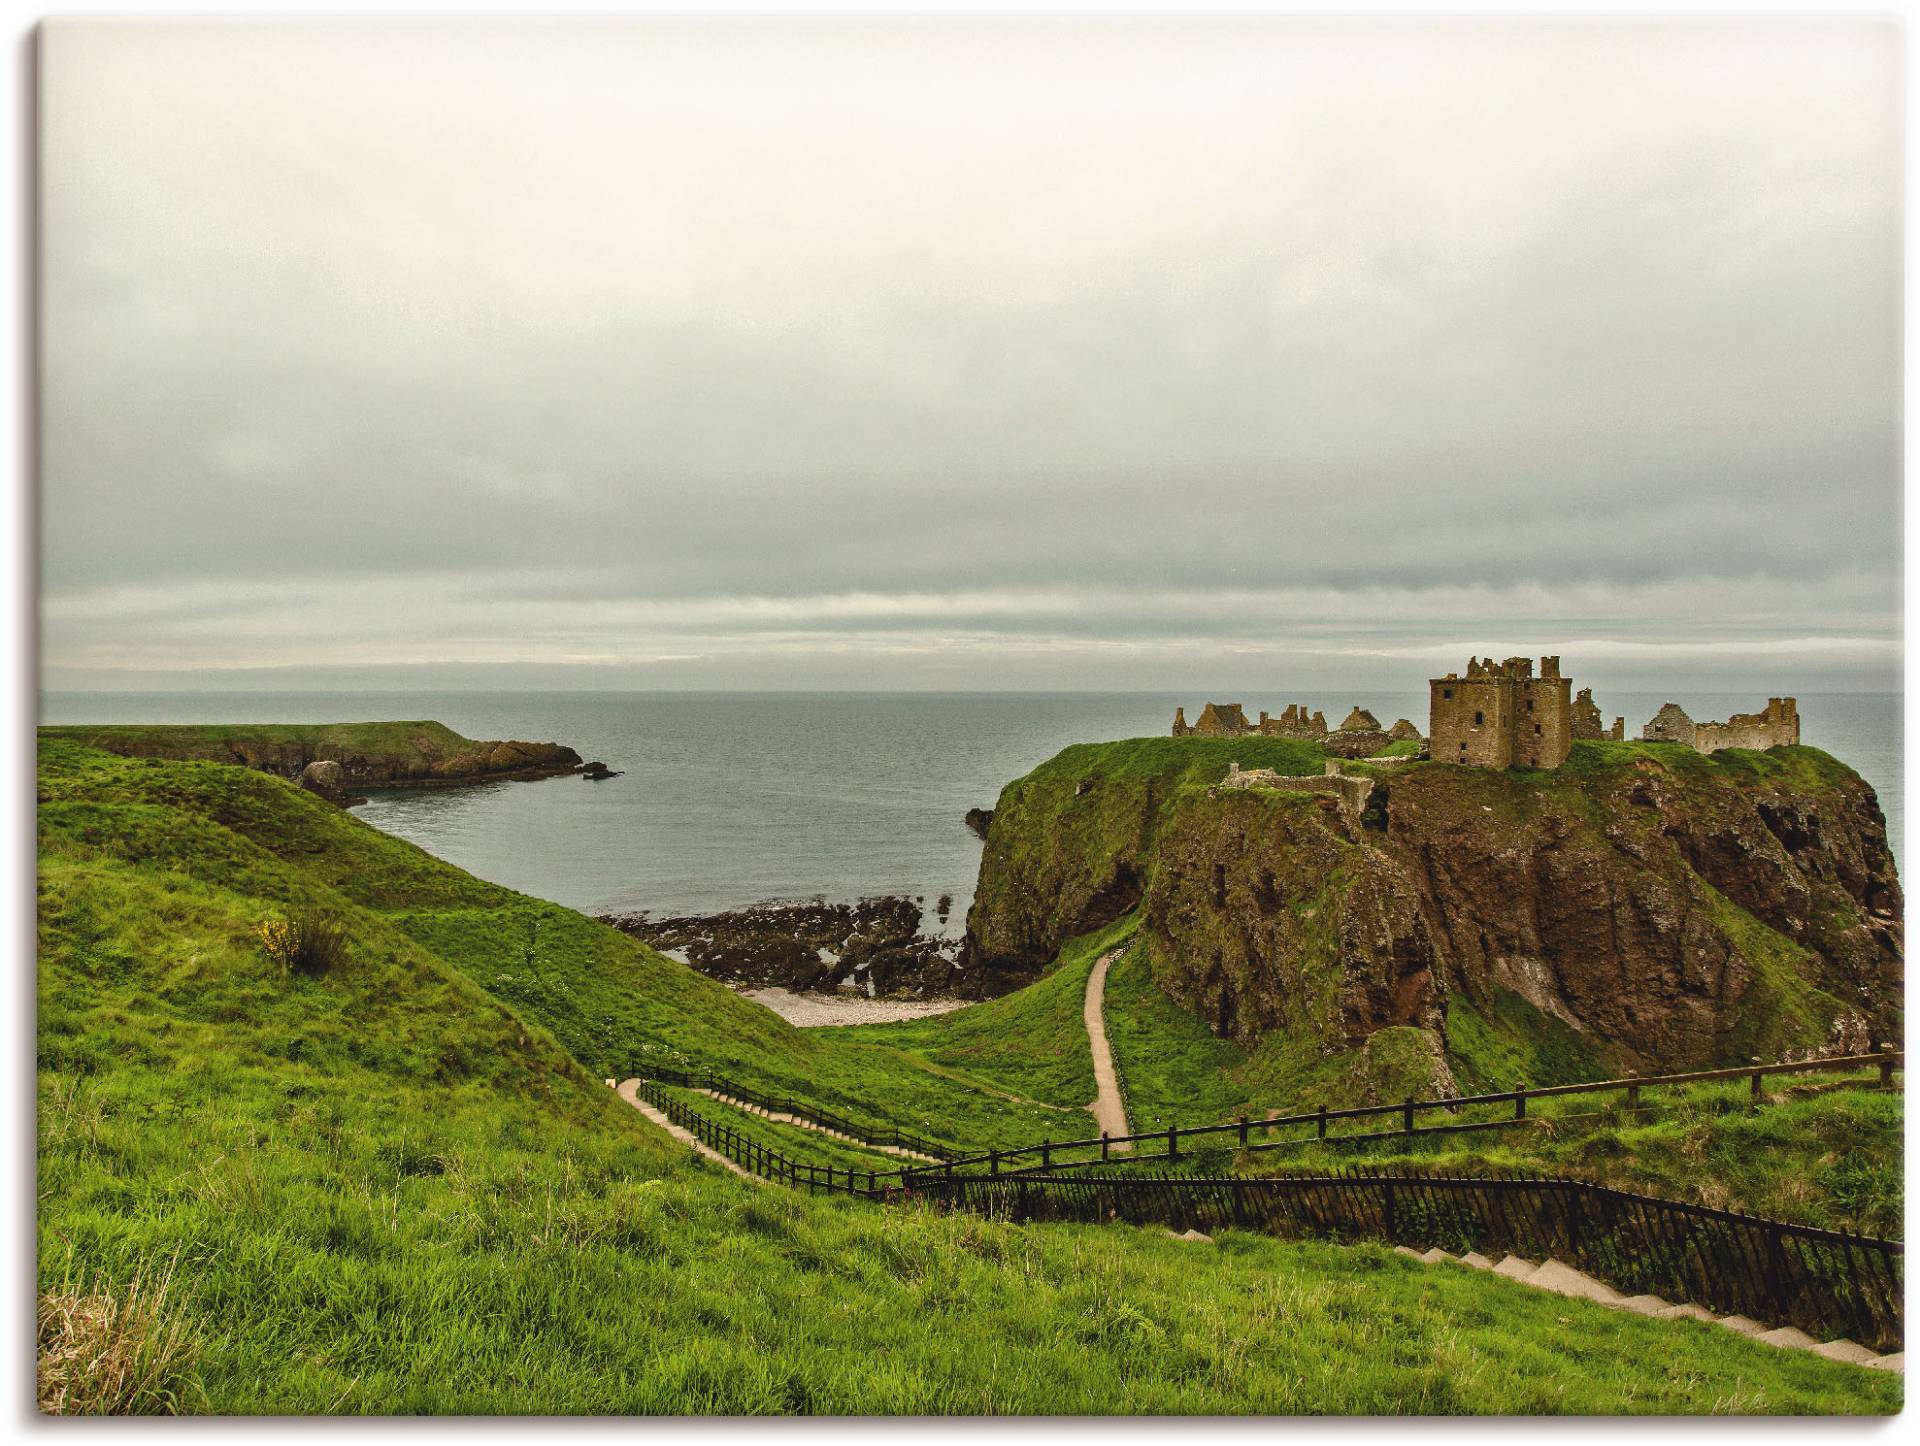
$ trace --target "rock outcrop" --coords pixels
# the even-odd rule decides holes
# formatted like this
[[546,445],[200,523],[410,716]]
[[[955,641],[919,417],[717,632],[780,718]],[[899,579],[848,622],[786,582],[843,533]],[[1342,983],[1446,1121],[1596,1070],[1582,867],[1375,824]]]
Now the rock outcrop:
[[1550,777],[1412,763],[1381,780],[1382,807],[1359,819],[1312,794],[1271,789],[1159,788],[1114,768],[1068,799],[1069,779],[1048,777],[1046,799],[1019,787],[1004,794],[968,923],[970,953],[982,966],[1033,971],[1066,939],[1141,906],[1144,936],[1163,989],[1202,1014],[1216,1031],[1249,1045],[1278,1030],[1334,1051],[1359,1047],[1377,1031],[1411,1026],[1443,1039],[1453,1005],[1493,1018],[1513,998],[1611,1068],[1686,1068],[1819,1048],[1826,1040],[1898,1041],[1903,973],[1902,900],[1876,796],[1850,769],[1812,748],[1704,756],[1678,748],[1579,744],[1567,768]]

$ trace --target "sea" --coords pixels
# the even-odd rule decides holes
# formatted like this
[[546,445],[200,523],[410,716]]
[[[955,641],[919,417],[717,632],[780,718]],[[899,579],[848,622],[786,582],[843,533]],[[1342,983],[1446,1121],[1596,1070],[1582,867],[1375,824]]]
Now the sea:
[[[1167,734],[1176,704],[1195,717],[1205,698],[1167,693],[383,692],[46,693],[42,722],[317,722],[434,719],[471,738],[558,741],[622,773],[603,783],[569,777],[448,789],[380,791],[353,811],[367,822],[493,882],[587,912],[708,913],[779,899],[896,895],[922,899],[927,932],[952,934],[964,926],[982,846],[962,821],[969,807],[992,807],[1002,786],[1072,743]],[[1902,711],[1899,694],[1801,694],[1802,739],[1847,761],[1877,790],[1898,858],[1903,856]],[[1752,695],[1609,693],[1600,698],[1607,717],[1625,715],[1630,737],[1667,700],[1703,720],[1756,709]],[[1421,691],[1301,697],[1335,724],[1358,704],[1387,724],[1402,716],[1425,728],[1427,696]],[[1246,697],[1248,712],[1279,711],[1283,700]],[[934,915],[943,894],[953,901],[944,926]]]

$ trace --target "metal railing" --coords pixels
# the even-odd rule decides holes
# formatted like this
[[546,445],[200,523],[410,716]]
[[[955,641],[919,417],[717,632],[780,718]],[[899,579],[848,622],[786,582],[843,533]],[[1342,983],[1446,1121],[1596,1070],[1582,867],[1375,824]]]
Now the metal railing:
[[755,1089],[708,1070],[690,1071],[641,1065],[631,1070],[633,1075],[661,1083],[710,1092],[718,1097],[776,1114],[783,1113],[864,1144],[902,1149],[945,1163],[959,1153],[952,1145],[934,1141],[889,1124],[877,1126],[857,1121],[787,1095],[777,1096]]
[[1819,1335],[1839,1334],[1881,1349],[1899,1349],[1902,1334],[1903,1246],[1899,1243],[1625,1192],[1581,1181],[1507,1173],[1458,1176],[1423,1171],[1354,1169],[1340,1172],[1291,1172],[1281,1176],[1204,1178],[1127,1175],[930,1176],[907,1182],[909,1196],[1008,1220],[1155,1223],[1186,1229],[1247,1228],[1281,1236],[1381,1240],[1417,1247],[1559,1259],[1629,1295],[1654,1294],[1771,1324],[1789,1323]]

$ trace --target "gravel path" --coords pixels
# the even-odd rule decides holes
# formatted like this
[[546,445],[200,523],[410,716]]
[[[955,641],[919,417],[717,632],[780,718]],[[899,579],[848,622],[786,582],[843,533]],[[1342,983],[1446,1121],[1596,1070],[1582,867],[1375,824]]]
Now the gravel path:
[[935,1015],[966,1007],[966,1000],[910,1001],[876,1000],[858,996],[825,996],[794,993],[783,988],[769,987],[742,992],[744,996],[774,1011],[790,1023],[800,1027],[812,1027],[897,1022]]
[[[1116,949],[1101,957],[1090,972],[1084,998],[1084,1020],[1089,1042],[1097,1088],[1096,1100],[1087,1107],[1101,1131],[1108,1135],[1125,1135],[1131,1133],[1119,1087],[1104,1023],[1103,1002],[1104,988],[1110,964],[1123,951]],[[1112,1146],[1113,1153],[1129,1152],[1132,1145],[1123,1143]]]

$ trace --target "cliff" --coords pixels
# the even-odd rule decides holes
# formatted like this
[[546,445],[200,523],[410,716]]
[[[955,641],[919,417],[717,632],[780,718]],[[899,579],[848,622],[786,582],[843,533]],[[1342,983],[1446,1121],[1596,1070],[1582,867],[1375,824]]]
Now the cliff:
[[573,749],[556,743],[470,740],[435,721],[334,724],[76,725],[41,727],[41,740],[64,740],[127,757],[229,763],[297,779],[309,763],[327,759],[340,765],[339,783],[345,788],[450,785],[504,778],[530,778],[575,771],[583,761]]
[[1381,1029],[1415,1028],[1468,1076],[1494,1044],[1522,1046],[1564,1073],[1736,1063],[1797,1050],[1898,1040],[1903,972],[1902,899],[1877,798],[1851,769],[1811,747],[1700,755],[1676,745],[1580,742],[1559,771],[1504,771],[1415,763],[1384,771],[1364,813],[1317,795],[1213,787],[1230,761],[1263,767],[1245,739],[1202,752],[1192,740],[1165,740],[1188,758],[1170,755],[1125,744],[1068,751],[1002,793],[967,929],[975,962],[1024,977],[1065,939],[1138,906],[1157,983],[1221,1034],[1248,1046],[1277,1033],[1332,1053],[1362,1048]]

